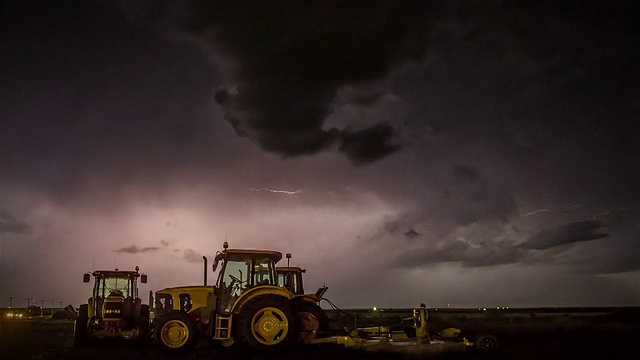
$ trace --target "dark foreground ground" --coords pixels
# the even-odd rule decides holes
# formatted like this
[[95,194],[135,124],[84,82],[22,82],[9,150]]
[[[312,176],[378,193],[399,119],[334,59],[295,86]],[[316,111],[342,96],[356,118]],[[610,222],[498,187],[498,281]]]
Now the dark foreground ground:
[[[544,314],[508,312],[464,313],[431,313],[430,331],[438,330],[452,325],[474,333],[490,333],[498,337],[500,344],[499,352],[489,356],[472,353],[446,355],[445,358],[462,359],[631,359],[640,359],[640,320],[638,310],[612,313],[582,313],[572,312]],[[103,341],[93,346],[80,349],[73,348],[73,322],[66,320],[25,320],[1,321],[0,359],[118,359],[175,359],[158,352],[152,345],[140,347],[129,341]],[[259,356],[214,349],[202,342],[195,351],[184,358],[191,359],[277,359],[282,360],[315,359],[399,359],[416,358],[411,356],[385,353],[369,353],[346,349],[335,346],[318,346],[306,347],[271,356]],[[337,314],[332,313],[332,327],[380,325],[399,326],[401,318],[409,315],[403,310],[382,312],[352,311],[349,316],[337,318]]]

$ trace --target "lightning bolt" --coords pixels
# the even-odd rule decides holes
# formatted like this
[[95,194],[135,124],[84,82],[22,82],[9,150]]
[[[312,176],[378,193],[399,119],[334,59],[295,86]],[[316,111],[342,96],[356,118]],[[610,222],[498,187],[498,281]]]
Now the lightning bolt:
[[572,205],[570,206],[563,206],[555,208],[544,208],[540,209],[527,213],[524,214],[520,213],[520,217],[524,218],[533,215],[544,212],[555,212],[564,211],[575,208],[581,206],[579,205]]
[[288,195],[295,195],[301,192],[301,190],[290,191],[282,190],[278,190],[266,188],[261,188],[257,189],[253,188],[249,188],[249,190],[258,192],[261,191],[265,191],[273,193],[280,193]]
[[611,208],[608,210],[604,212],[595,214],[595,215],[590,218],[589,220],[596,220],[597,217],[602,216],[606,216],[612,213],[612,212],[619,211],[627,210],[628,208],[626,207],[624,208]]

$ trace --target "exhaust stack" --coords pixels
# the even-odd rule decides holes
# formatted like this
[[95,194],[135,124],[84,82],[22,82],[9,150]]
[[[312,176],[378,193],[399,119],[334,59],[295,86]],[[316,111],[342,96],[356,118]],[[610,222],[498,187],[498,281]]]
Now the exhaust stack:
[[204,286],[207,286],[207,266],[208,260],[206,256],[203,256],[204,264]]

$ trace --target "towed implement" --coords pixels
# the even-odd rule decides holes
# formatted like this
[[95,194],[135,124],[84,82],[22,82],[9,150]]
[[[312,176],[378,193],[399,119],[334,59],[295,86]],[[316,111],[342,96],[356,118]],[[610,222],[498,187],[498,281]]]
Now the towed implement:
[[422,357],[437,356],[446,353],[457,353],[472,350],[487,353],[498,351],[499,342],[493,335],[483,334],[471,340],[461,336],[461,330],[453,328],[448,328],[434,334],[429,334],[427,327],[428,312],[425,305],[421,304],[419,308],[413,310],[413,317],[408,319],[412,323],[402,331],[391,331],[387,326],[360,328],[352,330],[345,329],[346,334],[311,340],[311,344],[335,344],[364,351],[387,353],[398,353],[413,357]]
[[92,338],[120,337],[138,339],[142,341],[149,339],[150,329],[150,315],[149,306],[142,304],[138,294],[138,278],[142,284],[147,282],[147,275],[138,273],[140,267],[136,266],[135,271],[107,270],[102,270],[84,274],[82,282],[89,283],[92,275],[94,279],[93,293],[86,304],[80,305],[74,322],[74,345],[79,346],[85,345]]
[[217,253],[213,265],[213,271],[220,267],[218,278],[215,286],[193,286],[166,288],[155,293],[154,325],[154,339],[160,348],[171,353],[181,353],[192,349],[203,335],[214,343],[227,347],[237,344],[245,348],[261,352],[267,352],[284,348],[296,341],[300,335],[294,294],[277,284],[276,264],[282,257],[281,252],[266,250],[251,250],[229,249],[226,241],[223,246],[224,250]]

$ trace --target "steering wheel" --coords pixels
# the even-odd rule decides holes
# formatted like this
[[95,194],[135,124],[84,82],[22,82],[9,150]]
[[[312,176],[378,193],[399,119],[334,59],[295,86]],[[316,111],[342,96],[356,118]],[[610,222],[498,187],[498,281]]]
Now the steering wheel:
[[232,296],[239,296],[241,292],[241,288],[243,281],[233,275],[229,274],[230,277],[232,281],[230,283],[228,288],[231,295]]

